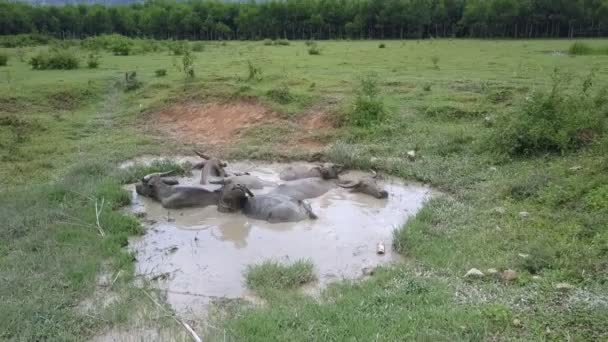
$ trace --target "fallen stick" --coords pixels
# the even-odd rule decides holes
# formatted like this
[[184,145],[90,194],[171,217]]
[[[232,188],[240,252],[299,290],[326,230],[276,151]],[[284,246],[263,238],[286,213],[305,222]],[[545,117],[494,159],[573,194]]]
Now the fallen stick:
[[174,320],[185,328],[191,336],[194,341],[197,342],[202,342],[202,340],[196,333],[188,324],[176,317],[176,316],[177,315],[168,313],[166,309],[151,296],[147,291],[143,290],[142,290],[155,305],[159,307],[162,311],[170,315]]
[[105,202],[105,198],[102,198],[101,204],[99,208],[98,207],[98,201],[99,200],[95,199],[95,202],[96,222],[98,230],[101,236],[104,237],[105,235],[105,233],[101,227],[99,218],[104,206]]

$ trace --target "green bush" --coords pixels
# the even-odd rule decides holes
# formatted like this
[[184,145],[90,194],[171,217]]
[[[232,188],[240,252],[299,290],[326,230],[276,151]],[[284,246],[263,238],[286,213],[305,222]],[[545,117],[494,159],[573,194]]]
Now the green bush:
[[100,55],[93,52],[90,52],[87,58],[87,67],[91,69],[93,69],[98,68],[98,67],[100,63]]
[[308,51],[309,55],[319,55],[321,54],[321,50],[316,43],[313,42],[313,44],[309,45]]
[[369,126],[374,123],[381,121],[384,117],[386,113],[383,99],[380,96],[380,89],[378,85],[378,81],[377,76],[372,73],[361,78],[359,86],[355,91],[356,95],[352,110],[350,114],[349,121],[356,126]]
[[0,54],[0,66],[6,66],[8,61],[8,55],[1,53]]
[[379,46],[379,48],[386,48],[386,47],[385,43],[380,43]]
[[196,52],[200,52],[204,51],[205,46],[203,42],[196,42],[192,44],[192,51]]
[[285,46],[291,45],[290,44],[289,40],[285,39],[279,39],[275,41],[274,40],[274,45]]
[[39,34],[20,34],[18,35],[12,35],[0,36],[0,47],[10,48],[14,48],[32,46],[45,45],[50,43],[54,38],[45,35]]
[[33,69],[37,70],[56,69],[62,69],[67,70],[74,69],[78,68],[79,61],[74,51],[68,50],[51,49],[46,51],[42,51],[30,59],[29,63]]
[[269,39],[264,39],[263,44],[267,46],[269,46],[273,45],[273,41]]
[[158,77],[162,77],[166,76],[167,72],[166,73],[166,69],[158,69],[155,71],[155,75]]
[[597,99],[587,92],[589,85],[587,80],[581,91],[569,91],[561,85],[565,81],[556,75],[551,91],[539,91],[529,96],[517,105],[514,110],[497,121],[492,137],[497,150],[513,155],[528,155],[543,152],[560,152],[576,149],[592,142],[600,135],[604,133],[606,110]]
[[116,39],[110,47],[110,49],[114,55],[119,56],[127,56],[132,53],[131,52],[133,45],[129,40],[125,39]]
[[287,104],[293,101],[293,97],[287,84],[282,84],[281,86],[270,90],[267,92],[267,96],[269,97],[275,101],[281,104]]
[[585,43],[581,42],[574,42],[569,48],[568,52],[572,55],[608,55],[608,46],[604,46],[595,48]]
[[248,61],[248,74],[247,81],[255,80],[259,81],[262,77],[262,71],[261,67],[255,65],[250,61]]
[[172,54],[176,56],[180,56],[191,50],[190,49],[188,43],[184,41],[173,41],[169,43],[169,49]]

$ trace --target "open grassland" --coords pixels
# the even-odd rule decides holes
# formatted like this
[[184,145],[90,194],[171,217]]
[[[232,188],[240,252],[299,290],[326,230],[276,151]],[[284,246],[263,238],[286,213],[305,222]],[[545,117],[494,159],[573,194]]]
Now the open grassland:
[[[293,123],[312,113],[323,112],[338,126],[330,136],[319,137],[327,146],[326,156],[351,167],[376,170],[427,183],[446,193],[430,202],[415,218],[395,233],[395,247],[407,257],[406,265],[379,270],[367,281],[332,285],[317,301],[289,289],[264,291],[264,281],[255,290],[264,292],[267,305],[260,308],[231,307],[224,329],[232,340],[487,340],[599,340],[608,338],[608,160],[608,138],[600,133],[586,134],[584,147],[538,140],[534,143],[548,148],[511,154],[498,144],[503,121],[532,107],[525,104],[554,87],[557,68],[561,95],[598,97],[593,113],[603,110],[600,125],[605,125],[607,116],[598,92],[608,84],[608,57],[600,55],[567,56],[571,41],[507,41],[431,40],[417,41],[380,41],[316,42],[320,55],[310,55],[304,42],[292,42],[288,45],[265,45],[261,42],[205,43],[201,52],[194,52],[194,79],[185,79],[182,57],[165,51],[125,56],[101,52],[98,69],[86,68],[86,51],[71,47],[82,59],[79,70],[34,70],[25,62],[45,47],[0,50],[9,60],[0,69],[0,287],[0,339],[30,340],[80,340],[116,325],[129,324],[133,312],[150,311],[148,298],[133,286],[133,257],[122,249],[129,235],[142,233],[138,222],[116,210],[130,199],[119,186],[150,170],[116,171],[117,162],[143,154],[171,154],[187,147],[155,130],[152,111],[177,102],[237,101],[257,99]],[[225,151],[234,157],[275,158],[277,145],[286,143],[285,134],[298,127],[259,122]],[[359,124],[348,120],[361,106],[353,108],[361,79],[372,74],[380,94],[369,103],[383,102],[381,120]],[[95,294],[100,273],[110,274],[120,299],[92,315],[81,312],[81,303]],[[466,271],[472,268],[516,271],[517,279],[503,280],[499,277],[463,278]],[[128,91],[124,72],[136,71],[141,87]],[[154,313],[145,317],[151,325],[166,324],[166,317]],[[100,236],[94,207],[105,200],[99,221],[105,236]],[[586,45],[602,47],[607,41],[588,40]],[[166,76],[157,76],[158,69],[166,69]]]

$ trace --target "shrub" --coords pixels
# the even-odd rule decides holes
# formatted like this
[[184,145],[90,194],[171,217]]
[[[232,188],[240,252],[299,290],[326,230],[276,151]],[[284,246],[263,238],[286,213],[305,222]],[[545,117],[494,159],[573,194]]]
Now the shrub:
[[433,64],[433,68],[437,70],[439,70],[440,69],[438,64],[440,59],[439,58],[438,56],[433,56],[432,55],[431,60]]
[[130,54],[132,49],[133,45],[130,41],[125,38],[126,39],[118,39],[112,43],[110,49],[114,55],[119,56],[126,56]]
[[314,43],[307,46],[309,46],[308,51],[309,55],[319,55],[321,54],[321,50],[316,43],[312,42]]
[[47,51],[42,51],[30,59],[29,63],[33,69],[37,70],[56,69],[62,69],[67,70],[74,69],[78,68],[79,61],[75,53],[71,50],[64,50],[52,49]]
[[162,77],[166,76],[167,72],[166,73],[166,69],[158,69],[155,71],[155,75],[158,77]]
[[40,34],[20,34],[18,35],[12,35],[0,36],[0,46],[7,48],[14,48],[32,46],[45,45],[50,43],[54,38],[44,35]]
[[138,89],[142,86],[142,82],[141,82],[137,79],[137,75],[135,71],[131,72],[126,72],[125,75],[125,90],[128,91],[132,91]]
[[305,43],[305,45],[311,47],[309,46],[316,45],[316,42],[313,40],[306,40]]
[[265,46],[269,46],[273,45],[273,41],[269,39],[264,39],[263,43]]
[[357,126],[368,126],[383,119],[385,115],[385,109],[383,100],[380,96],[380,90],[378,84],[377,76],[372,73],[361,78],[358,89],[355,90],[356,96],[349,119],[351,123]]
[[285,39],[280,39],[275,41],[274,40],[274,45],[285,46],[291,45],[290,44],[289,40]]
[[8,55],[1,53],[0,54],[0,66],[6,66],[8,61]]
[[183,55],[188,51],[190,51],[189,46],[186,41],[173,41],[169,43],[169,49],[172,54],[178,56]]
[[574,42],[569,48],[568,52],[572,55],[608,55],[608,46],[598,47],[593,47],[585,43],[581,42]]
[[262,76],[262,72],[261,67],[256,66],[250,61],[248,61],[248,76],[247,81],[256,80],[261,80]]
[[379,48],[386,48],[386,45],[384,43],[380,43],[379,46]]
[[90,52],[87,59],[87,64],[88,68],[93,69],[97,68],[99,65],[100,60],[100,56],[97,54],[93,52]]
[[203,42],[195,42],[192,46],[192,51],[196,52],[200,52],[204,51],[205,44],[204,46]]
[[552,90],[546,92],[540,91],[533,94],[520,103],[510,115],[502,117],[497,123],[492,136],[496,148],[500,151],[515,155],[528,155],[540,152],[561,152],[569,150],[573,150],[590,143],[599,135],[604,134],[604,118],[606,114],[606,108],[600,106],[596,98],[590,95],[585,89],[590,86],[586,84],[581,91],[571,92],[561,86],[564,80],[556,74],[554,78]]
[[280,87],[272,89],[267,92],[267,96],[274,100],[275,101],[281,104],[287,104],[293,101],[293,97],[287,84],[283,83]]
[[195,58],[194,57],[189,50],[186,50],[182,58],[182,69],[185,75],[185,79],[190,79],[195,77],[194,66],[194,62]]
[[432,85],[430,84],[427,84],[423,85],[423,90],[426,92],[430,92],[431,90]]

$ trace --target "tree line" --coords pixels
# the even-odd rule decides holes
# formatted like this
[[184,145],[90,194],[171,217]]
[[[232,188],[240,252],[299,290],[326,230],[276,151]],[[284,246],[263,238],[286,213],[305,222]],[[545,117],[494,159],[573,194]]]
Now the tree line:
[[260,39],[264,38],[305,39],[381,39],[438,37],[523,38],[593,37],[608,35],[608,0],[275,0],[260,2],[253,1],[240,3],[206,0],[195,0],[184,2],[157,0],[127,5],[106,7],[101,5],[36,6],[20,2],[0,0],[0,34],[42,33],[61,38],[80,38],[102,34],[117,33],[127,36],[166,39]]

